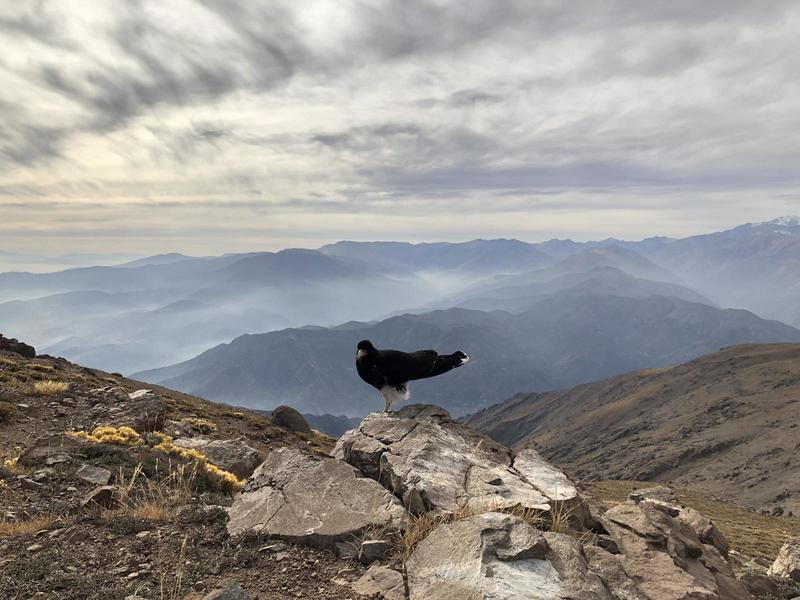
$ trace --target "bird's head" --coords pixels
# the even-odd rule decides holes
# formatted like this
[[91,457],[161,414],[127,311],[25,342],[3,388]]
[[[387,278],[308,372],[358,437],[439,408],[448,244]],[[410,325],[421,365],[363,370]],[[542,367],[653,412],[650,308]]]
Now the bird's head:
[[375,352],[376,350],[372,343],[368,340],[363,340],[358,343],[357,348],[357,358],[361,358],[369,355]]

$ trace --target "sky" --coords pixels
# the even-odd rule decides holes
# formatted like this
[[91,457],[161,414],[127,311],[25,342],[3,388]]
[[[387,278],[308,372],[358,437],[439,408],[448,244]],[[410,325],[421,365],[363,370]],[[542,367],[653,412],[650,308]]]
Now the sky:
[[209,0],[29,1],[0,5],[0,250],[43,253],[125,253],[141,255],[175,251],[197,254],[316,246],[339,239],[424,241],[503,237],[537,241],[554,237],[639,239],[652,235],[685,236],[800,212],[800,3],[771,1],[490,1]]

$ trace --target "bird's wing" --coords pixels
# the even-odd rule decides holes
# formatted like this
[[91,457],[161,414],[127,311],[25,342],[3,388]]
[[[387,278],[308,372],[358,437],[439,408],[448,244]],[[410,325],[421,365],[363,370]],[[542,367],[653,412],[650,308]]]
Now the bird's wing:
[[421,379],[431,376],[438,354],[435,350],[425,350],[409,353],[392,350],[379,351],[379,368],[386,378],[387,383],[391,385],[398,385],[413,380]]

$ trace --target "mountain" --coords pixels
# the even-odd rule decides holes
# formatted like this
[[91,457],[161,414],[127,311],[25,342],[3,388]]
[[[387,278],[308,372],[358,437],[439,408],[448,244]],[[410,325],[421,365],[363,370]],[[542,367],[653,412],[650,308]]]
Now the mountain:
[[800,217],[783,217],[768,222],[743,225],[727,231],[691,237],[673,242],[648,253],[648,258],[673,271],[688,284],[722,305],[746,308],[766,317],[782,320],[791,324],[800,325]]
[[692,487],[755,508],[800,511],[800,467],[796,460],[800,427],[800,344],[735,346],[675,367],[639,371],[557,392],[517,394],[509,400],[476,413],[467,420],[468,425],[504,443],[518,447],[534,446],[551,460],[583,479],[625,479],[671,482]]
[[450,302],[458,306],[483,310],[506,310],[512,312],[520,312],[530,307],[543,297],[570,290],[573,295],[607,295],[636,298],[655,296],[666,296],[703,304],[714,305],[712,301],[691,289],[677,284],[655,281],[634,277],[614,267],[597,267],[588,271],[561,275],[551,280],[518,285],[510,285],[498,284],[494,287],[488,286],[478,293],[461,292],[457,297],[452,297]]
[[178,253],[165,253],[143,258],[123,263],[116,266],[125,267],[135,267],[155,265],[170,264],[186,260],[191,260],[193,257]]
[[28,339],[48,353],[57,354],[112,371],[132,372],[185,360],[213,346],[248,332],[261,332],[313,323],[329,325],[355,318],[376,318],[415,302],[420,297],[433,297],[429,286],[409,273],[401,277],[387,277],[378,266],[306,250],[286,250],[275,253],[255,253],[208,258],[152,257],[136,264],[68,270],[49,274],[13,273],[0,274],[0,296],[17,298],[0,303],[0,327]]
[[684,361],[728,345],[747,342],[800,341],[800,330],[772,321],[766,321],[746,311],[722,309],[662,296],[635,298],[601,295],[573,295],[568,292],[547,297],[520,314],[451,309],[421,314],[407,314],[372,323],[349,323],[339,327],[290,329],[258,335],[246,335],[209,350],[188,361],[160,369],[138,373],[135,377],[217,400],[263,409],[289,403],[303,412],[361,415],[379,407],[379,395],[359,379],[354,370],[354,349],[360,339],[370,339],[378,347],[411,350],[430,347],[447,352],[463,350],[473,358],[468,366],[436,378],[412,383],[414,401],[434,402],[461,416],[522,389],[551,390],[586,382],[639,368],[663,366]]
[[460,243],[425,243],[415,244],[399,242],[360,242],[344,241],[322,247],[320,251],[328,255],[357,259],[383,266],[401,267],[416,272],[434,272],[445,271],[456,272],[473,277],[479,273],[514,273],[544,266],[556,262],[553,257],[532,244],[513,239],[496,239],[492,240],[476,240]]

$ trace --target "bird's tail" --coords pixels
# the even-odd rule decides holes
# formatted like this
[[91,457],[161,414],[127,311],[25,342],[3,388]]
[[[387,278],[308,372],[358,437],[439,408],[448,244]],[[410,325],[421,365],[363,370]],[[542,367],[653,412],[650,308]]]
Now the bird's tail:
[[468,363],[470,359],[463,351],[458,351],[449,355],[439,355],[435,360],[432,371],[431,376],[435,376],[444,373]]

